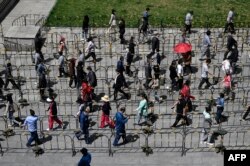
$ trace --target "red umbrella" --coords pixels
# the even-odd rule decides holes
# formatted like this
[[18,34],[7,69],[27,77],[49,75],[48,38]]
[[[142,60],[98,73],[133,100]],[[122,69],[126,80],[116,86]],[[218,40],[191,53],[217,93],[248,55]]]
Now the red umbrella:
[[177,53],[186,53],[192,50],[192,46],[190,44],[186,43],[181,43],[177,44],[174,48],[174,51]]

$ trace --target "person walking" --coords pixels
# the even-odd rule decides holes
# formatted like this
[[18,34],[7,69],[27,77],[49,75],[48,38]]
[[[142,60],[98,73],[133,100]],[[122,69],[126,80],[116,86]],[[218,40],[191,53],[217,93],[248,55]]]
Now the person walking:
[[201,144],[205,144],[212,145],[214,144],[214,140],[212,139],[212,135],[211,131],[212,121],[210,111],[211,113],[211,107],[205,107],[205,110],[203,112],[204,119],[202,132],[201,139]]
[[95,72],[94,72],[90,66],[88,66],[87,69],[88,73],[87,76],[87,80],[89,84],[93,89],[93,93],[94,91],[94,89],[97,85],[97,80]]
[[89,135],[89,116],[90,108],[87,106],[85,104],[77,114],[78,117],[79,115],[80,130],[81,130],[80,132],[75,134],[77,139],[80,140],[81,135],[84,135],[84,139],[86,144],[90,144]]
[[207,88],[211,86],[211,82],[210,84],[208,76],[210,73],[210,75],[214,75],[212,74],[208,71],[208,67],[211,62],[211,59],[205,59],[207,60],[203,63],[201,73],[201,82],[199,84],[198,89],[201,89],[203,84],[206,83],[206,86]]
[[124,64],[124,57],[122,56],[120,56],[120,58],[117,62],[117,66],[116,70],[117,70],[122,73],[125,71]]
[[147,9],[143,12],[142,20],[142,24],[141,27],[139,31],[141,33],[142,30],[143,34],[143,38],[146,37],[147,37],[147,33],[149,25],[149,20],[150,14],[149,13],[150,9],[149,8],[145,8]]
[[127,51],[126,54],[125,59],[126,57],[126,63],[125,67],[126,65],[125,70],[125,74],[129,75],[127,76],[132,76],[133,74],[133,73],[130,68],[133,60],[133,55],[128,47],[126,50]]
[[51,103],[50,104],[49,107],[47,111],[49,111],[49,121],[48,119],[49,124],[49,128],[46,130],[49,131],[53,130],[53,125],[55,120],[59,125],[59,128],[63,128],[63,122],[58,118],[57,113],[57,104],[54,99],[54,97],[50,98],[52,99],[48,98],[47,97],[47,102]]
[[1,73],[0,75],[0,101],[4,99],[3,92],[3,90],[2,90],[5,84],[2,78],[1,77]]
[[7,103],[4,115],[6,116],[9,121],[8,123],[8,127],[12,127],[13,125],[13,118],[14,118],[13,116],[15,112],[13,99],[12,98],[12,94],[7,94],[6,97]]
[[217,110],[215,120],[216,120],[216,124],[220,124],[221,122],[222,113],[224,110],[224,100],[225,102],[224,97],[224,93],[220,93],[219,97],[217,98],[216,103]]
[[182,88],[183,84],[183,77],[184,73],[183,68],[182,62],[183,63],[182,59],[180,59],[178,60],[177,71],[178,80],[177,83],[178,81],[178,86],[179,90]]
[[86,41],[88,37],[89,23],[89,17],[90,16],[86,15],[83,17],[82,28],[82,39],[80,40],[85,41]]
[[210,52],[211,42],[210,38],[211,32],[212,31],[208,30],[205,35],[202,42],[202,59],[205,55],[208,60],[210,57]]
[[109,127],[111,125],[110,122],[110,117],[109,119],[110,115],[110,111],[112,110],[110,105],[109,98],[107,95],[103,96],[101,99],[103,102],[103,104],[101,108],[102,111],[101,120],[100,128],[104,128],[108,123]]
[[86,148],[83,148],[79,151],[82,153],[82,157],[81,157],[80,161],[79,161],[77,166],[90,166],[92,158],[91,155]]
[[37,132],[37,124],[38,118],[35,114],[35,111],[31,109],[30,110],[30,116],[26,116],[28,117],[26,118],[23,125],[21,126],[28,126],[28,131],[29,131],[31,135],[26,144],[27,147],[31,147],[31,144],[34,140],[36,144],[37,145],[41,144],[41,140],[40,142]]
[[225,27],[224,33],[231,32],[235,32],[234,27],[234,25],[233,21],[235,13],[234,12],[234,8],[232,7],[228,13],[227,19]]
[[188,104],[185,100],[183,95],[180,94],[178,98],[178,100],[173,106],[171,109],[174,109],[176,106],[176,119],[173,125],[169,127],[173,128],[176,127],[180,120],[183,119],[185,120],[185,124],[188,126],[189,126],[189,122],[187,117],[187,113],[189,108],[188,109]]
[[237,49],[237,44],[238,46],[236,39],[235,41],[233,34],[234,36],[234,32],[230,32],[228,35],[227,40],[227,49],[225,53],[224,54],[224,59],[222,60],[225,60],[226,59],[229,52],[235,50],[233,49]]
[[13,85],[13,88],[20,89],[20,88],[16,83],[14,80],[14,78],[12,74],[12,67],[11,62],[8,61],[6,66],[5,69],[5,82],[4,89],[7,90],[9,89],[7,89],[9,82]]
[[117,113],[116,111],[115,118],[115,131],[116,129],[115,138],[113,144],[113,146],[119,146],[119,144],[118,144],[121,137],[122,137],[123,141],[123,143],[126,143],[127,142],[126,138],[126,134],[125,125],[128,121],[129,117],[125,115],[125,111],[126,111],[125,107],[121,107],[119,111]]
[[59,56],[58,63],[59,67],[58,65],[59,71],[59,76],[58,77],[66,76],[66,73],[64,69],[65,61],[65,59],[63,55],[63,52],[59,52]]
[[119,28],[120,40],[120,44],[125,44],[124,33],[125,35],[125,21],[122,17],[119,22]]
[[170,75],[169,76],[171,80],[171,89],[176,89],[177,87],[177,82],[178,78],[176,65],[176,61],[174,60],[173,60],[170,67],[169,66]]
[[116,20],[116,13],[115,15],[116,12],[113,8],[111,14],[111,15],[109,23],[110,26],[108,30],[108,33],[112,33],[112,31],[113,29],[115,34],[116,32],[116,25],[117,27]]
[[36,50],[35,55],[33,57],[35,65],[35,69],[37,72],[38,65],[39,65],[42,60],[43,62],[41,55],[38,50]]
[[77,82],[76,86],[77,90],[77,94],[78,98],[77,101],[78,103],[81,99],[81,96],[80,89],[82,85],[83,80],[86,80],[87,78],[86,74],[87,75],[83,69],[83,62],[81,61],[79,61],[76,68],[76,80]]
[[146,94],[144,93],[142,93],[141,96],[142,98],[137,109],[135,110],[138,112],[137,115],[137,124],[140,124],[141,119],[144,118],[145,122],[147,121],[148,109],[148,98]]
[[83,80],[82,83],[81,96],[82,94],[81,99],[82,101],[85,105],[90,107],[90,111],[92,111],[92,106],[93,94],[93,90],[94,90],[92,86],[90,86],[87,80]]
[[185,32],[189,32],[187,33],[191,34],[191,30],[193,17],[193,11],[189,11],[186,15],[185,18]]
[[249,106],[248,104],[247,109],[243,116],[240,120],[241,121],[246,121],[246,117],[247,117],[250,111],[250,104]]
[[146,89],[150,88],[150,85],[149,85],[152,80],[153,76],[152,78],[152,73],[151,60],[147,59],[147,63],[145,67],[145,74],[146,82],[143,84]]
[[96,63],[96,59],[95,48],[97,48],[93,41],[93,38],[91,37],[90,36],[87,40],[88,44],[86,50],[85,51],[87,54],[87,56],[85,56],[85,60],[86,60],[91,56],[93,59],[93,63]]
[[[77,85],[77,80],[76,76],[75,72],[76,74],[75,67],[76,59],[72,57],[68,57],[68,61],[69,61],[68,65],[69,71],[68,73],[70,78],[69,83],[69,87],[72,88],[76,87]],[[74,80],[74,85],[76,86],[72,87],[72,86]]]
[[122,87],[127,87],[128,89],[128,86],[125,79],[124,75],[120,71],[116,70],[117,74],[116,78],[115,79],[113,87],[114,89],[114,100],[118,99],[117,98],[117,96],[118,92],[122,93],[128,100],[129,98],[129,94],[124,92],[122,89]]
[[43,102],[45,101],[45,90],[47,86],[46,73],[46,69],[43,61],[42,60],[38,66],[37,72],[39,77],[39,81],[38,86],[40,94],[40,101]]
[[152,39],[152,50],[151,51],[147,56],[148,59],[152,59],[150,58],[157,52],[159,52],[160,42],[159,38],[159,34],[156,30],[153,35],[154,35]]

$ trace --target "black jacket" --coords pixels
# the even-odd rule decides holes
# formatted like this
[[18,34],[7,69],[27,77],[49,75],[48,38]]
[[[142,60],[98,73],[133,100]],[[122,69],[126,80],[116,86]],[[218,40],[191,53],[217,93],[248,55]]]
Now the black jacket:
[[152,49],[153,51],[158,50],[159,50],[160,45],[160,41],[159,41],[158,37],[153,37],[152,40]]
[[145,67],[145,76],[148,80],[148,78],[152,78],[152,68],[150,64],[147,64]]
[[127,87],[128,87],[124,76],[122,75],[124,74],[119,74],[116,79],[115,86],[116,89],[119,89],[124,86]]
[[95,72],[91,71],[90,71],[87,76],[88,76],[88,81],[89,83],[92,87],[96,87],[97,85],[97,81]]

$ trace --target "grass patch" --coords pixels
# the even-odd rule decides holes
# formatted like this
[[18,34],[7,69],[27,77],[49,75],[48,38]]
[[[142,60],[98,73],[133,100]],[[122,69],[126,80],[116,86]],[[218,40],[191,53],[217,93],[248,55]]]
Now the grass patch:
[[162,25],[166,27],[168,26],[179,27],[183,26],[184,18],[187,11],[192,9],[194,12],[194,18],[193,27],[206,27],[208,23],[210,27],[224,27],[229,9],[234,6],[236,13],[235,22],[237,27],[249,27],[250,13],[248,9],[250,5],[250,0],[186,0],[57,0],[57,2],[49,17],[48,18],[47,25],[61,27],[65,26],[70,27],[80,27],[82,23],[82,17],[87,14],[88,14],[90,18],[91,26],[96,27],[107,27],[111,13],[111,10],[114,8],[118,17],[124,18],[126,22],[126,27],[138,27],[138,23],[142,14],[146,7],[150,7],[150,24],[154,26],[158,26]]

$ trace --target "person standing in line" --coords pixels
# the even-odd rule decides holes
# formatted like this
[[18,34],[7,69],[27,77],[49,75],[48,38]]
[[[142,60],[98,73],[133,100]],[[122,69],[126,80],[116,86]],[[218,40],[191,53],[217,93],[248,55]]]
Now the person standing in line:
[[88,37],[89,23],[89,19],[88,15],[86,15],[83,17],[82,28],[82,39],[80,40],[85,41],[86,41]]
[[116,121],[115,126],[116,133],[115,135],[115,139],[113,143],[113,146],[119,146],[119,144],[118,144],[121,137],[122,137],[123,141],[123,143],[126,143],[127,142],[126,138],[126,134],[125,125],[128,121],[129,117],[126,116],[125,113],[126,110],[125,107],[121,107],[119,111],[117,113],[116,111],[115,118]]
[[60,52],[61,53],[63,54],[64,50],[67,51],[67,48],[65,42],[65,38],[62,36],[61,35],[58,47],[58,52],[60,56]]
[[210,38],[211,32],[212,31],[208,30],[205,35],[202,42],[202,59],[205,55],[208,60],[210,57],[210,52],[211,42]]
[[187,33],[191,34],[191,30],[193,17],[193,11],[191,11],[187,13],[185,17],[185,32],[189,32]]
[[141,119],[144,118],[145,121],[147,121],[148,109],[148,98],[146,94],[144,93],[142,93],[141,96],[142,98],[139,104],[139,107],[135,110],[138,112],[137,115],[137,124],[140,124]]
[[37,71],[38,66],[42,60],[41,55],[38,51],[37,49],[34,56],[35,70]]
[[116,25],[117,27],[116,20],[116,16],[115,12],[116,12],[113,8],[111,14],[111,15],[109,23],[110,26],[108,30],[108,33],[112,33],[112,31],[113,29],[115,34],[116,31]]
[[80,87],[82,86],[83,79],[84,80],[88,79],[85,77],[87,77],[85,71],[83,69],[83,62],[81,61],[79,61],[76,67],[76,78],[77,82],[76,86],[77,90],[77,94],[78,98],[77,101],[78,103],[81,99]]
[[225,27],[224,33],[231,32],[229,31],[234,32],[234,25],[233,21],[235,13],[234,12],[234,8],[232,7],[229,12],[227,17],[227,21]]
[[117,68],[116,68],[119,72],[123,73],[125,71],[124,64],[124,57],[122,56],[120,56],[120,58],[118,62],[117,63]]
[[95,48],[97,48],[93,41],[93,38],[91,37],[89,37],[87,41],[88,43],[88,45],[85,51],[87,54],[87,55],[85,58],[86,61],[90,56],[93,58],[93,63],[96,63],[96,59]]
[[87,106],[85,104],[77,114],[78,117],[79,115],[80,130],[82,130],[78,133],[76,133],[76,137],[79,141],[81,138],[80,138],[84,133],[84,139],[86,144],[90,144],[89,133],[89,116],[90,108]]
[[104,96],[100,99],[103,101],[102,110],[101,121],[100,128],[104,128],[106,125],[107,123],[110,127],[111,123],[110,125],[110,120],[109,115],[110,117],[110,111],[112,110],[110,105],[109,98],[107,95]]
[[222,123],[221,122],[222,113],[224,110],[224,100],[225,102],[224,97],[224,93],[220,93],[219,98],[217,98],[216,103],[217,110],[215,120],[216,120],[216,124]]
[[53,130],[53,125],[55,120],[59,125],[59,128],[63,128],[63,122],[58,118],[57,113],[57,104],[54,99],[54,97],[51,98],[53,99],[47,98],[47,102],[51,103],[50,104],[49,107],[47,111],[49,111],[49,128],[46,130],[49,131]]
[[128,93],[126,93],[120,88],[125,87],[129,88],[128,87],[128,86],[125,79],[124,75],[120,71],[116,70],[117,74],[116,78],[115,79],[114,86],[113,84],[114,92],[114,100],[118,99],[117,98],[117,96],[118,92],[122,93],[128,100],[129,98],[130,97]]
[[125,74],[129,75],[127,76],[132,76],[133,74],[133,73],[130,68],[133,60],[133,55],[128,47],[126,50],[126,54],[125,58],[126,56]]
[[178,82],[178,86],[179,90],[182,89],[183,83],[183,75],[184,73],[182,63],[183,63],[182,59],[179,59],[178,61],[177,70]]
[[208,71],[209,64],[211,63],[211,59],[205,59],[207,60],[203,63],[201,73],[201,82],[199,84],[198,89],[201,89],[203,84],[206,83],[206,86],[207,88],[211,86],[211,83],[209,81],[208,75],[214,75]]
[[23,125],[22,126],[22,127],[27,126],[28,126],[28,131],[30,132],[31,136],[28,140],[28,142],[26,144],[27,147],[31,147],[31,144],[34,140],[36,144],[37,145],[41,144],[41,140],[40,142],[37,132],[37,124],[38,118],[35,114],[35,111],[31,109],[30,110],[30,116],[26,116],[28,117],[26,118]]
[[125,21],[122,17],[119,22],[119,26],[120,40],[120,44],[125,44],[124,33],[125,35]]
[[176,89],[177,85],[178,75],[177,73],[176,62],[177,61],[173,60],[170,67],[169,66],[170,75],[169,76],[171,80],[171,89]]
[[79,161],[77,166],[90,166],[92,158],[91,155],[86,148],[83,148],[79,151],[82,153],[82,157],[81,157],[80,161]]

